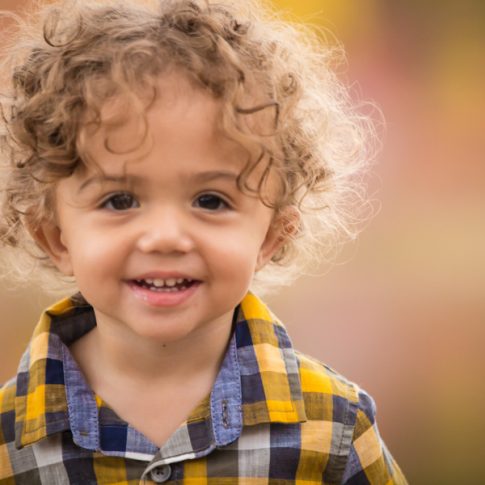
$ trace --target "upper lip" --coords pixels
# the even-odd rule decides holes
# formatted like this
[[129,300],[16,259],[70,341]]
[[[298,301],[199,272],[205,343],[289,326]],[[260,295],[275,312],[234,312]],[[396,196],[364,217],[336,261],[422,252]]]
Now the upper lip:
[[171,279],[183,279],[195,281],[198,281],[197,278],[190,276],[186,273],[179,272],[175,271],[153,271],[151,272],[147,272],[133,278],[133,280],[160,279],[164,280]]

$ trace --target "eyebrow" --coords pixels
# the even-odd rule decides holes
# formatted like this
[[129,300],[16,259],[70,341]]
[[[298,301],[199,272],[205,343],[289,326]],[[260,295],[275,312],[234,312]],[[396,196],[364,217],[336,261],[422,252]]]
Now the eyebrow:
[[87,187],[96,183],[100,183],[100,184],[109,182],[119,184],[117,185],[125,184],[128,182],[136,182],[139,177],[133,176],[122,176],[103,174],[101,175],[95,175],[87,179],[82,183],[78,189],[78,194],[87,188]]
[[[133,175],[118,175],[103,174],[99,175],[94,175],[83,182],[78,189],[78,194],[89,186],[95,183],[114,183],[120,185],[128,184],[133,185],[141,185],[143,181],[143,178]],[[225,171],[213,170],[215,171],[196,172],[198,173],[188,175],[183,177],[185,183],[192,181],[196,183],[210,182],[219,179],[231,181],[236,181],[240,174],[232,171]]]
[[190,175],[186,178],[189,180],[191,179],[196,182],[207,182],[219,179],[225,179],[231,181],[236,181],[240,174],[232,171],[208,171],[204,172],[200,172]]

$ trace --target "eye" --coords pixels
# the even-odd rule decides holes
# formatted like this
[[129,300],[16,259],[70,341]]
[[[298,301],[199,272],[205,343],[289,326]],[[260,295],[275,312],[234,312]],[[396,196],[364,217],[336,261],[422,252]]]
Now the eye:
[[125,192],[121,192],[112,195],[103,201],[100,207],[106,209],[114,211],[125,211],[131,209],[137,208],[140,206],[138,202],[131,194]]
[[214,194],[204,194],[197,197],[195,201],[195,206],[210,211],[218,211],[231,208],[225,200],[219,196]]

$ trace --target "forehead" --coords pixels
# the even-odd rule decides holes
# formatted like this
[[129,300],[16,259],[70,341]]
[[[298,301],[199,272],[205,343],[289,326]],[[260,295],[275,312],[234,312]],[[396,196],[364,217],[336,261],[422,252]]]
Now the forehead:
[[[103,104],[100,111],[100,123],[96,124],[87,122],[81,131],[79,144],[81,156],[85,162],[81,169],[75,174],[75,178],[83,178],[95,172],[113,175],[133,174],[166,168],[166,178],[173,174],[188,179],[192,172],[196,171],[229,169],[240,174],[250,160],[256,160],[261,148],[256,144],[241,143],[228,135],[222,123],[223,104],[206,90],[196,85],[184,73],[174,70],[157,78],[153,85],[153,90],[139,93],[114,96]],[[250,187],[256,188],[267,164],[267,159],[250,171],[247,181]],[[152,162],[143,164],[129,162],[143,162],[148,160]]]
[[82,160],[88,165],[93,162],[102,168],[112,162],[119,163],[121,158],[125,160],[142,158],[154,145],[161,145],[167,158],[175,151],[181,152],[195,146],[204,151],[241,151],[241,146],[229,139],[221,128],[221,103],[205,90],[196,86],[183,74],[175,71],[165,74],[154,80],[153,86],[147,89],[114,96],[104,102],[95,121],[91,121],[88,115],[79,135],[78,145]]

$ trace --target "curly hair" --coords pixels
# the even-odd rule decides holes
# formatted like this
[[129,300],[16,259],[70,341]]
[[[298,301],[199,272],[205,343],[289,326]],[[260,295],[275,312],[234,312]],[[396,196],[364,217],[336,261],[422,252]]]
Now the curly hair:
[[[263,202],[279,211],[286,207],[294,207],[299,212],[299,226],[265,268],[256,274],[253,285],[259,292],[287,284],[316,262],[331,261],[343,241],[355,238],[370,211],[362,177],[374,155],[376,138],[373,121],[351,99],[348,88],[338,79],[335,68],[343,58],[342,49],[323,43],[315,31],[280,19],[272,9],[255,0],[236,1],[187,0],[78,0],[41,6],[36,13],[18,21],[3,59],[1,76],[7,89],[1,96],[1,136],[2,188],[0,238],[4,248],[16,251],[8,259],[17,271],[9,274],[31,279],[33,271],[25,271],[28,265],[59,280],[61,275],[31,235],[41,223],[54,217],[53,189],[59,180],[69,176],[88,162],[83,154],[81,133],[86,124],[101,125],[101,106],[112,96],[125,93],[137,107],[143,92],[154,88],[155,80],[169,68],[181,69],[196,85],[207,90],[222,103],[221,124],[227,134],[255,155],[238,177],[239,189],[257,192]],[[283,190],[277,201],[266,201],[260,189],[270,172],[278,176]],[[267,163],[258,189],[248,187],[247,179],[257,163]],[[263,112],[272,120],[270,129],[244,122],[244,117]]]

